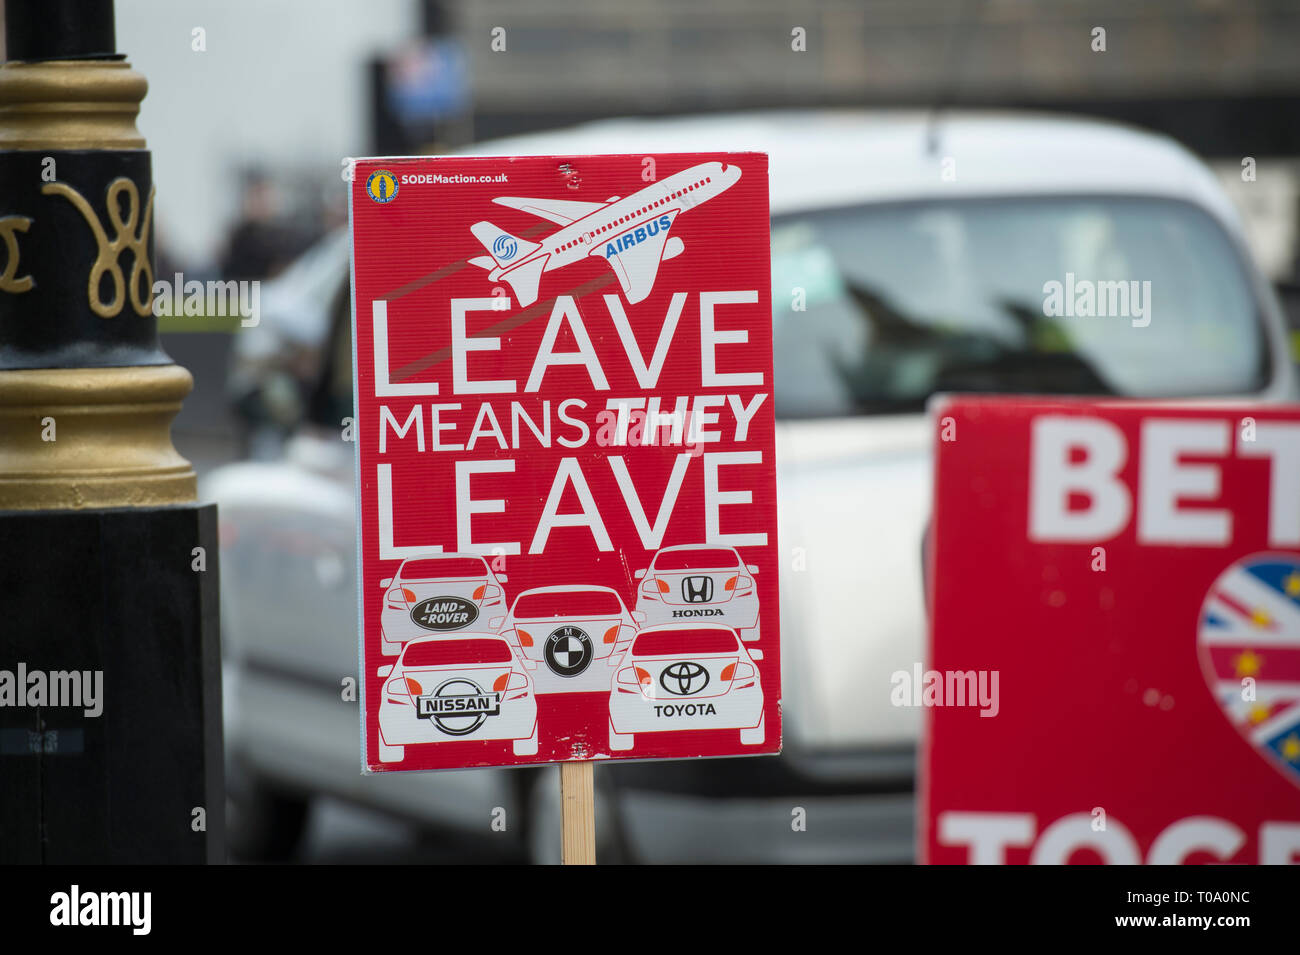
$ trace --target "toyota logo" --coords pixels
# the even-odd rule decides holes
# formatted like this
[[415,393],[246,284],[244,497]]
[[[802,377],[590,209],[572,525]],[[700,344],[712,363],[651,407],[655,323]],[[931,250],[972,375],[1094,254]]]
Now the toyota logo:
[[664,690],[673,695],[686,696],[700,693],[709,684],[709,675],[705,666],[693,661],[683,661],[669,665],[662,670],[659,681]]
[[689,576],[682,579],[682,595],[685,602],[709,602],[713,596],[713,582],[710,576]]

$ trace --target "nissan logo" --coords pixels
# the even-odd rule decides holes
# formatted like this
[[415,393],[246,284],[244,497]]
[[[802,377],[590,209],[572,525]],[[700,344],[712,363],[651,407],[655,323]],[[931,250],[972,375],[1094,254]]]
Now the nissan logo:
[[687,696],[701,692],[709,683],[709,675],[705,666],[693,661],[683,661],[666,666],[661,672],[659,681],[664,690],[672,695]]
[[710,576],[689,576],[682,579],[682,595],[685,602],[709,602],[713,596],[713,582]]
[[417,701],[417,716],[431,718],[442,732],[454,736],[469,735],[482,726],[488,717],[500,714],[501,694],[496,692],[487,693],[477,684],[466,678],[454,677],[441,683],[432,694],[418,696]]

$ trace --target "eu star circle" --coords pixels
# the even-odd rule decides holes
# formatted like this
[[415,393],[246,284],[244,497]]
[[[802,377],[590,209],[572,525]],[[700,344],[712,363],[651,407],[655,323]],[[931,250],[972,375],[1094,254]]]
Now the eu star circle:
[[555,630],[547,637],[544,647],[544,654],[547,665],[556,674],[563,677],[577,676],[586,670],[594,657],[594,648],[591,640],[587,634],[579,628],[571,626],[564,626]]

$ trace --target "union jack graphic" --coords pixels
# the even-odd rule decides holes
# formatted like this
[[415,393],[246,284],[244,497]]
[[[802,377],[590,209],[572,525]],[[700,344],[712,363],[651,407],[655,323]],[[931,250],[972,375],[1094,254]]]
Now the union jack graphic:
[[1230,567],[1213,585],[1202,608],[1198,638],[1202,667],[1226,716],[1253,746],[1300,786],[1300,557],[1271,554],[1249,556]]

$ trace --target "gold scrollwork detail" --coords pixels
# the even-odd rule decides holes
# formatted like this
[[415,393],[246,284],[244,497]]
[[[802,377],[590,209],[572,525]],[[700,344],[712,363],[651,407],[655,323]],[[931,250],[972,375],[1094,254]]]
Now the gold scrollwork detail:
[[[155,190],[151,188],[142,218],[137,187],[129,178],[119,177],[109,185],[106,196],[109,219],[117,235],[110,242],[98,217],[86,199],[75,189],[61,182],[48,183],[42,187],[42,194],[61,195],[69,200],[81,213],[92,230],[98,249],[88,280],[88,299],[91,310],[103,318],[113,318],[121,312],[128,292],[133,310],[142,317],[152,313],[153,275],[148,253],[148,242]],[[133,252],[133,263],[129,279],[125,278],[118,259],[124,248]],[[112,300],[106,304],[101,298],[101,283],[105,273],[111,278],[114,292]],[[127,199],[127,216],[123,219],[119,197],[125,192]],[[144,296],[139,295],[141,275],[146,279]],[[136,227],[139,220],[141,225],[137,234]]]
[[19,251],[16,232],[26,233],[33,219],[22,216],[14,215],[0,218],[0,237],[6,250],[5,268],[0,274],[0,291],[15,293],[23,293],[34,287],[34,280],[30,274],[18,278]]

